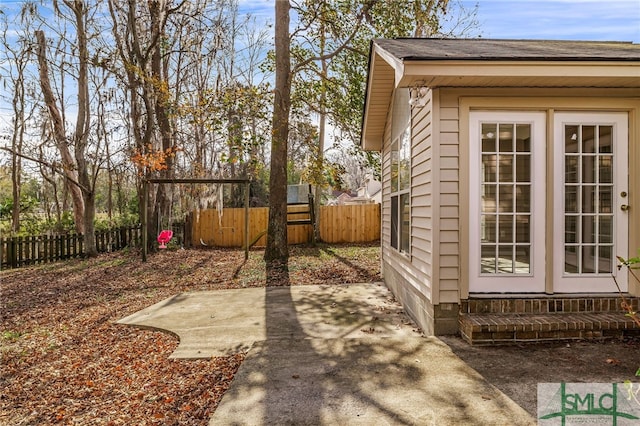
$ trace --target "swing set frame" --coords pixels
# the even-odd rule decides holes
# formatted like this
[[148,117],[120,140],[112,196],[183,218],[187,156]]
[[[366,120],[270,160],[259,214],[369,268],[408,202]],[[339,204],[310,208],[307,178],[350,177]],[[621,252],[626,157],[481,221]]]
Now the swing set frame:
[[249,254],[249,193],[250,179],[245,178],[239,179],[220,179],[198,178],[151,178],[143,180],[143,184],[142,229],[142,261],[147,262],[148,246],[148,237],[146,229],[148,220],[148,212],[147,208],[149,185],[154,183],[163,184],[243,184],[244,188],[244,200],[245,220],[244,227],[245,243],[244,247],[245,255],[245,260],[248,260]]

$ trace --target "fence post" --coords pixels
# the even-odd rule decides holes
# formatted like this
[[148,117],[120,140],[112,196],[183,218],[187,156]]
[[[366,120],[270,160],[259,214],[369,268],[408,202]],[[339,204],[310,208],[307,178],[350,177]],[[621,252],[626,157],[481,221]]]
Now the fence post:
[[6,264],[5,263],[5,259],[4,255],[6,254],[5,243],[6,245],[6,240],[2,238],[0,238],[0,269],[2,269],[2,265]]
[[10,241],[10,246],[8,252],[9,262],[12,268],[14,268],[18,267],[18,263],[16,249],[17,241],[17,237],[12,237]]
[[17,245],[18,261],[18,266],[22,266],[24,257],[23,254],[23,237],[18,237]]

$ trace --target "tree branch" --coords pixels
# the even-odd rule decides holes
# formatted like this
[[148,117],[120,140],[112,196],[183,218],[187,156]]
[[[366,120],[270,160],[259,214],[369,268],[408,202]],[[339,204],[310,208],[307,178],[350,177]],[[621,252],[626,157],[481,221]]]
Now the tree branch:
[[292,68],[292,73],[294,74],[310,63],[316,61],[329,60],[338,55],[344,50],[345,50],[357,34],[361,27],[364,18],[375,3],[375,1],[369,1],[364,7],[357,16],[356,22],[350,35],[344,40],[340,46],[336,48],[333,52],[309,58],[298,63]]
[[16,152],[10,148],[6,147],[0,147],[0,151],[1,150],[11,153],[11,154],[37,163],[48,167],[52,170],[59,174],[68,181],[79,188],[84,191],[89,191],[89,189],[85,187],[73,178],[65,174],[64,168],[55,163],[50,163],[41,159],[36,158],[25,154]]

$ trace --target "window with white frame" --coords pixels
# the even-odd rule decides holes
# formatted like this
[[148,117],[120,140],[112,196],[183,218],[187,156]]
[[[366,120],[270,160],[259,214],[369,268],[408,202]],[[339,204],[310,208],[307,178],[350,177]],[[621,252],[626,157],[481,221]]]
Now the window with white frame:
[[410,201],[411,161],[411,109],[408,101],[409,97],[408,89],[397,89],[394,101],[394,113],[392,127],[392,141],[390,153],[391,165],[391,246],[402,253],[410,254],[410,229],[411,205]]

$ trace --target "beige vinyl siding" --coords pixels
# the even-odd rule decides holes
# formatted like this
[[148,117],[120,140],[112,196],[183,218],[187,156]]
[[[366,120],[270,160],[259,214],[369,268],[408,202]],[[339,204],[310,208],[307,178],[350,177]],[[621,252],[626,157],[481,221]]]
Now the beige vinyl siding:
[[419,276],[420,283],[427,298],[431,299],[432,288],[433,252],[433,175],[432,171],[433,141],[432,111],[431,92],[426,97],[430,100],[424,107],[412,108],[412,165],[411,213],[412,217],[411,238],[412,249],[411,256],[411,262]]
[[439,154],[437,165],[439,172],[439,216],[438,220],[439,240],[438,271],[438,303],[459,303],[460,267],[460,227],[459,194],[460,186],[459,131],[460,125],[459,120],[458,101],[457,97],[447,96],[445,92],[439,91]]
[[382,230],[383,272],[385,279],[397,298],[402,302],[408,314],[417,321],[427,334],[433,334],[433,309],[431,301],[432,287],[433,208],[432,155],[432,147],[431,102],[420,108],[413,108],[412,114],[411,165],[411,236],[411,255],[401,254],[390,246],[391,226],[390,217],[391,213],[390,156],[391,143],[392,111],[388,116],[384,135],[382,157],[383,194],[382,221]]

